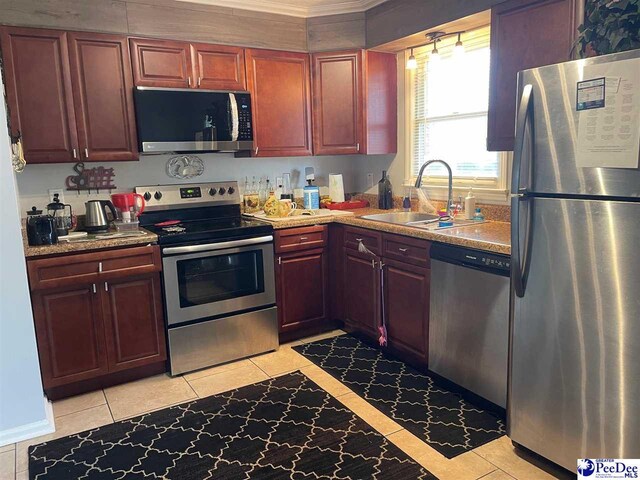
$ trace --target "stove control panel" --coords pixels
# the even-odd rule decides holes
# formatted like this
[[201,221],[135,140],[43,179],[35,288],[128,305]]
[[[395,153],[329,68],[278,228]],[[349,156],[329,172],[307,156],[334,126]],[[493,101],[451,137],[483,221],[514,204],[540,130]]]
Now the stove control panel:
[[145,209],[150,211],[177,208],[200,207],[220,205],[231,205],[240,204],[237,182],[233,181],[227,182],[217,182],[171,185],[163,185],[141,186],[135,187],[135,192],[143,196],[146,202]]

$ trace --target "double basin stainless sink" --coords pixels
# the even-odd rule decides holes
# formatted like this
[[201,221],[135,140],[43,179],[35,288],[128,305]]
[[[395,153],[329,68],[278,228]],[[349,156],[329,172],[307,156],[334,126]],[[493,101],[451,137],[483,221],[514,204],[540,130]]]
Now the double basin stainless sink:
[[416,212],[393,212],[391,213],[368,215],[360,217],[363,219],[406,226],[421,228],[431,230],[436,230],[440,229],[458,227],[481,223],[481,221],[467,220],[453,220],[453,225],[441,227],[439,225],[440,218],[437,214],[432,214]]

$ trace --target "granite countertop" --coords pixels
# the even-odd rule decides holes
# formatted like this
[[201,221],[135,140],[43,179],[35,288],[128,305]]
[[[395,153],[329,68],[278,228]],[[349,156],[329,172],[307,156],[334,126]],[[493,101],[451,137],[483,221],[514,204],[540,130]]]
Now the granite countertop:
[[108,239],[99,239],[71,242],[60,242],[54,245],[30,246],[28,244],[25,227],[22,230],[24,251],[27,258],[54,255],[61,255],[71,253],[79,253],[98,250],[140,245],[145,245],[157,242],[157,235],[141,228],[139,230],[145,232],[145,235],[134,237],[124,237]]
[[510,222],[489,221],[475,225],[432,230],[367,220],[359,217],[367,215],[392,212],[401,210],[381,210],[373,208],[364,208],[353,210],[354,216],[327,216],[318,218],[311,216],[302,218],[298,217],[289,221],[278,222],[273,224],[274,229],[280,229],[321,224],[336,223],[348,225],[423,239],[497,253],[510,255]]

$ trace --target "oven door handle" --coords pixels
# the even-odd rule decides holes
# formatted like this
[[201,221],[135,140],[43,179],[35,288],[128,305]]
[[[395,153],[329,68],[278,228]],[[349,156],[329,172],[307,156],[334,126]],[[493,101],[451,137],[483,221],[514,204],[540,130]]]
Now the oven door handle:
[[173,247],[164,248],[162,253],[166,255],[170,255],[191,253],[211,251],[248,246],[272,242],[274,237],[272,235],[239,240],[207,244],[189,246]]

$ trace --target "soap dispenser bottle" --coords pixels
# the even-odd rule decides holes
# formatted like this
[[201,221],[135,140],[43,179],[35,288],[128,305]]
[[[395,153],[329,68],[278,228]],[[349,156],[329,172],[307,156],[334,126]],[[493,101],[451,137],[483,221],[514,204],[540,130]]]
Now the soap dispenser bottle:
[[467,220],[471,220],[474,218],[476,206],[476,200],[473,194],[472,189],[470,189],[465,199],[465,217]]
[[393,202],[392,187],[388,176],[386,170],[382,172],[382,177],[378,184],[378,203],[379,209],[387,210],[393,208]]

